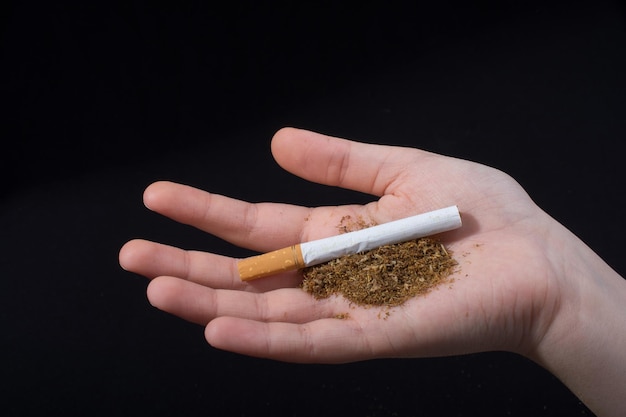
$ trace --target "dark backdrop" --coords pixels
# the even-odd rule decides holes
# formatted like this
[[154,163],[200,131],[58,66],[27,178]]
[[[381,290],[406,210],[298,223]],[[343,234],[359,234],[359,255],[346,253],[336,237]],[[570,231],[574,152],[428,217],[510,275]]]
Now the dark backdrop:
[[4,415],[206,415],[519,416],[592,415],[557,379],[525,359],[506,353],[486,353],[460,357],[411,360],[381,360],[337,366],[302,366],[244,357],[212,349],[205,343],[201,329],[151,308],[145,298],[146,280],[118,268],[117,253],[122,244],[135,236],[239,257],[247,252],[149,212],[141,205],[142,190],[153,180],[168,179],[253,201],[281,201],[311,205],[367,201],[367,196],[310,184],[283,173],[270,158],[269,139],[278,128],[289,125],[371,142],[414,146],[488,164],[510,173],[525,187],[538,204],[582,238],[623,275],[623,158],[619,151],[626,133],[626,20],[622,3],[614,1],[441,1],[429,6],[390,2],[335,3],[269,2],[172,2],[4,2],[2,6],[0,85],[3,149],[0,155],[3,190],[0,199],[0,330],[1,365],[0,405]]

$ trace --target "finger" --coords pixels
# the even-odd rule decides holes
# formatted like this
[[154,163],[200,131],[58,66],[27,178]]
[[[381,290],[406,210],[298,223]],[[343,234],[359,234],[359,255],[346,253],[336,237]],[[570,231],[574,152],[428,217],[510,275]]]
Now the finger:
[[[321,207],[313,209],[294,205],[279,203],[251,203],[208,192],[192,187],[175,183],[162,181],[151,184],[144,192],[144,202],[148,208],[182,223],[190,225],[217,236],[239,246],[260,251],[268,251],[313,239],[337,234],[338,220],[347,215],[360,217],[362,210],[360,206],[353,205],[338,207]],[[310,226],[315,219],[315,226]]]
[[151,278],[166,275],[173,276],[214,288],[235,289],[256,292],[262,292],[278,288],[297,286],[302,278],[297,272],[281,274],[264,279],[245,282],[241,281],[236,265],[237,260],[233,258],[199,251],[187,250],[145,240],[137,239],[127,242],[121,249],[119,255],[119,262],[123,269]]
[[322,300],[317,300],[300,288],[283,289],[261,293],[256,293],[223,289],[214,289],[173,277],[162,276],[156,278],[150,282],[147,292],[150,303],[160,309],[189,321],[203,325],[217,317],[224,316],[231,316],[255,320],[272,321],[305,322],[319,318],[332,316],[335,309],[346,302],[338,301],[333,303],[330,299]]
[[410,165],[415,164],[416,157],[424,159],[440,157],[436,155],[415,149],[369,144],[332,137],[300,129],[284,128],[275,134],[271,144],[273,156],[281,167],[294,174],[311,181],[332,186],[337,186],[379,196],[387,194],[397,178]]
[[220,195],[214,194],[185,185],[162,181],[151,184],[144,192],[144,203],[150,209],[182,223],[187,224],[217,236],[237,245],[256,250],[268,250],[300,242],[303,227],[309,216],[310,209],[293,205],[277,203],[250,203]]
[[[121,248],[119,256],[120,265],[125,269],[151,278],[162,275],[169,275],[178,277],[205,285],[217,284],[219,280],[210,279],[212,277],[226,277],[231,281],[235,276],[236,266],[233,258],[198,251],[186,250],[158,243],[140,239],[136,239],[128,242]],[[220,278],[219,281],[223,282],[225,278]]]
[[[422,298],[409,300],[406,304],[395,308],[370,306],[366,308],[338,302],[344,298],[333,298],[331,302],[335,308],[322,314],[311,315],[307,321],[307,314],[300,316],[298,321],[260,321],[253,317],[221,316],[209,322],[205,330],[205,338],[214,347],[246,355],[298,363],[341,363],[387,357],[435,357],[483,351],[488,347],[487,337],[480,335],[485,326],[469,324],[469,315],[474,321],[485,315],[481,307],[476,307],[477,314],[468,313],[471,309],[466,300],[467,294],[459,294],[451,300],[450,293],[435,291]],[[473,283],[468,283],[469,288],[474,289]]]
[[230,317],[221,317],[210,322],[205,329],[205,336],[209,344],[217,348],[246,355],[296,363],[342,363],[375,358],[383,354],[376,349],[384,347],[384,337],[380,332],[373,340],[367,336],[357,321],[351,319],[325,318],[306,323],[266,322]]
[[467,162],[413,148],[369,144],[331,137],[308,131],[288,128],[277,131],[272,141],[272,151],[275,159],[283,168],[299,176],[314,182],[351,189],[378,196],[379,200],[366,205],[363,211],[367,217],[377,224],[455,204],[459,204],[463,195],[468,196],[468,184],[466,180],[471,174],[467,171],[471,164]]

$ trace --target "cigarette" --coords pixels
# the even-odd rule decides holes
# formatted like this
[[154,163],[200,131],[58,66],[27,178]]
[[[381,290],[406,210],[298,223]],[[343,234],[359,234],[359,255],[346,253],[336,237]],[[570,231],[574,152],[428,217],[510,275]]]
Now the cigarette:
[[242,259],[238,261],[238,269],[241,281],[249,281],[283,272],[295,270],[319,264],[347,255],[368,251],[384,245],[399,243],[456,229],[462,226],[461,216],[456,205],[429,212],[339,235],[297,244],[288,247],[263,254]]

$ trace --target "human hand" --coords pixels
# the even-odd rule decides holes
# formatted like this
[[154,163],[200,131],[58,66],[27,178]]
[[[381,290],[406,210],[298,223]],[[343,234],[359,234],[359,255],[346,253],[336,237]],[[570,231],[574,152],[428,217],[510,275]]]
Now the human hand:
[[626,368],[622,353],[626,347],[625,281],[575,236],[536,206],[517,182],[504,173],[487,166],[409,148],[365,144],[294,129],[282,129],[272,140],[272,153],[281,167],[307,180],[371,194],[379,199],[365,205],[308,208],[278,203],[253,204],[169,182],[154,183],[145,190],[144,201],[148,208],[171,218],[213,234],[242,247],[264,252],[335,234],[344,215],[378,224],[455,204],[462,211],[464,227],[440,236],[460,264],[452,287],[442,287],[387,310],[354,306],[340,296],[318,300],[298,287],[302,273],[292,272],[248,282],[240,281],[235,259],[197,251],[190,251],[143,240],[129,241],[120,252],[120,264],[126,269],[149,277],[148,298],[154,306],[193,322],[206,325],[205,337],[212,346],[248,355],[297,362],[337,363],[385,357],[420,357],[449,355],[501,349],[525,355],[553,372],[598,413],[624,415],[621,387],[626,385]]
[[[207,341],[216,347],[246,354],[296,362],[341,362],[383,357],[448,355],[496,349],[523,352],[533,348],[551,321],[558,295],[554,283],[559,272],[545,245],[556,224],[537,207],[514,180],[495,169],[414,149],[365,144],[332,138],[301,130],[285,129],[277,133],[272,143],[272,150],[277,162],[287,170],[306,179],[324,184],[356,190],[379,197],[377,201],[361,206],[307,208],[275,203],[251,204],[177,184],[162,182],[151,185],[144,193],[145,203],[150,209],[218,236],[240,246],[265,251],[335,234],[342,217],[349,215],[381,223],[446,206],[457,204],[463,213],[464,227],[441,236],[461,265],[453,285],[414,299],[394,309],[382,320],[379,308],[352,307],[341,297],[317,300],[297,287],[302,274],[289,273],[248,283],[239,281],[235,259],[212,254],[183,250],[142,240],[130,241],[120,252],[120,262],[126,269],[154,278],[147,289],[150,302],[157,307],[188,320],[205,325]],[[347,312],[350,319],[333,318]]]

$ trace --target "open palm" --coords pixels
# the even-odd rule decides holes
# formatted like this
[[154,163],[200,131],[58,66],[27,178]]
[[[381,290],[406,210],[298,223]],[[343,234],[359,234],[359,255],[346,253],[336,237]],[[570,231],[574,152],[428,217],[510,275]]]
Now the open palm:
[[272,151],[277,162],[291,173],[315,182],[373,194],[378,200],[370,204],[311,208],[275,203],[253,204],[169,182],[158,182],[145,189],[144,202],[150,209],[241,246],[262,252],[339,233],[336,227],[346,214],[369,222],[382,223],[451,205],[458,205],[463,217],[463,228],[440,235],[460,265],[452,283],[393,308],[353,306],[340,296],[317,300],[298,287],[302,274],[294,272],[247,282],[239,281],[235,259],[209,253],[184,250],[144,240],[129,241],[120,252],[120,264],[126,269],[152,278],[147,294],[152,305],[186,319],[206,326],[206,338],[212,346],[244,354],[287,361],[335,363],[383,357],[437,356],[491,350],[507,350],[528,354],[544,334],[558,304],[558,261],[545,248],[562,227],[539,209],[515,181],[500,171],[482,165],[409,148],[365,144],[294,129],[282,129],[273,138]]

